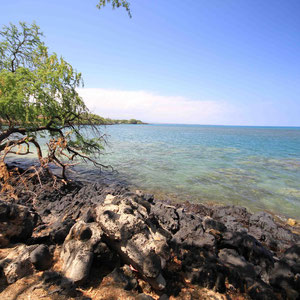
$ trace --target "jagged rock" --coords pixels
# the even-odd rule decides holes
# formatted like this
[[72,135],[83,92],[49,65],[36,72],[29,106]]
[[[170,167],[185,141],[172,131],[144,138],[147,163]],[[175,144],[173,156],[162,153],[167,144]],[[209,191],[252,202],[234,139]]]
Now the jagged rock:
[[263,267],[267,270],[273,266],[274,261],[272,253],[265,248],[253,237],[244,232],[225,232],[222,240],[220,243],[220,248],[229,248],[234,249],[248,261],[255,265],[259,265]]
[[120,259],[117,253],[109,248],[106,243],[102,242],[99,242],[94,246],[93,251],[94,256],[93,260],[93,264],[97,264],[100,267],[104,265],[111,267],[120,263]]
[[226,226],[228,230],[234,231],[243,232],[247,231],[247,227],[249,226],[249,222],[251,214],[248,212],[246,208],[237,206],[222,206],[220,207],[216,207],[212,208],[212,212],[211,216],[212,218],[221,222]]
[[86,223],[82,221],[78,221],[71,229],[63,245],[61,253],[61,258],[63,262],[63,272],[65,276],[75,282],[82,283],[88,278],[91,266],[93,259],[93,249],[101,240],[102,235],[102,231],[96,223]]
[[55,243],[62,244],[69,233],[70,230],[75,223],[76,222],[72,219],[68,219],[64,220],[60,219],[55,222],[55,223],[51,225],[50,230],[51,230],[50,235],[51,240]]
[[143,262],[143,273],[145,276],[154,278],[158,277],[162,269],[160,257],[156,255],[155,251],[152,248],[149,253],[145,258]]
[[296,274],[294,274],[292,270],[290,265],[284,260],[279,260],[281,261],[276,262],[272,271],[270,275],[270,284],[277,289],[282,291],[284,296],[288,299],[299,299],[300,294],[299,283]]
[[220,232],[225,232],[227,230],[226,226],[222,223],[218,221],[216,221],[210,217],[206,216],[208,217],[204,217],[203,222],[203,227],[207,232],[209,229],[213,229]]
[[278,299],[275,295],[270,286],[265,283],[262,281],[257,281],[249,288],[248,293],[251,298],[257,300],[271,300]]
[[96,218],[95,214],[95,210],[92,208],[90,207],[86,209],[82,212],[81,211],[81,215],[80,219],[85,222],[88,223],[95,222]]
[[221,262],[227,267],[236,269],[240,274],[242,276],[245,278],[251,277],[249,278],[255,279],[257,275],[254,268],[253,264],[249,263],[244,257],[239,255],[236,250],[230,249],[223,249],[219,251],[219,255],[218,255]]
[[[215,239],[211,236],[204,236],[204,230],[202,224],[202,220],[200,217],[190,214],[186,214],[181,210],[176,210],[179,216],[180,228],[173,236],[171,243],[177,247],[192,247],[190,246],[198,247],[202,247],[206,244],[215,244],[211,241]],[[205,241],[205,238],[208,238],[208,241]]]
[[164,229],[173,234],[177,232],[179,229],[179,217],[177,213],[176,208],[171,206],[168,206],[162,203],[156,203],[155,205],[151,206],[151,212],[154,214],[158,221],[160,226]]
[[249,233],[259,240],[266,244],[275,251],[281,251],[286,249],[293,244],[300,240],[299,236],[295,235],[289,230],[277,224],[276,223],[272,215],[268,213],[264,212],[257,212],[250,217],[250,224]]
[[11,284],[23,277],[29,275],[33,273],[33,266],[30,259],[30,252],[38,246],[32,246],[18,245],[10,251],[9,255],[0,261],[0,267],[2,268],[4,276],[5,276],[8,284]]
[[[51,256],[47,262],[47,246],[35,244],[62,244],[61,257],[63,264],[63,275],[53,272],[44,272],[43,283],[56,284],[59,293],[70,290],[76,293],[74,282],[81,283],[87,278],[92,264],[106,274],[115,268],[114,272],[104,278],[114,276],[113,281],[123,289],[137,289],[149,294],[154,291],[149,287],[160,290],[165,288],[164,293],[185,299],[197,298],[198,286],[210,288],[222,293],[229,292],[246,293],[253,299],[299,299],[300,273],[300,240],[298,235],[290,231],[291,227],[287,225],[280,226],[269,213],[250,214],[245,208],[235,206],[213,207],[188,203],[176,204],[154,201],[153,195],[146,195],[141,192],[133,193],[126,187],[116,184],[100,183],[83,185],[75,183],[59,186],[54,191],[53,184],[46,184],[46,188],[33,201],[28,195],[20,198],[19,202],[32,207],[38,212],[42,220],[34,227],[38,216],[22,206],[0,201],[0,245],[4,246],[23,239],[31,246],[21,246],[17,252],[12,249],[13,256],[8,256],[0,262],[0,274],[12,282],[38,269],[45,269],[50,266]],[[189,290],[189,281],[196,287],[195,291]],[[0,249],[1,258],[8,249]],[[135,277],[141,278],[138,287]],[[143,288],[142,282],[150,288]],[[35,184],[36,189],[41,187]]]
[[121,285],[122,288],[126,290],[131,290],[137,288],[138,283],[132,271],[128,265],[125,265],[121,268],[116,268],[107,276],[113,279],[113,281],[119,285]]
[[137,203],[136,198],[129,195],[125,198],[107,196],[104,203],[96,208],[97,217],[97,221],[100,225],[110,246],[115,249],[126,263],[130,264],[149,280],[149,281],[155,288],[162,289],[165,287],[165,282],[160,272],[162,266],[158,263],[168,256],[167,247],[167,242],[166,237],[159,233],[155,225],[149,219],[148,207],[142,202]]
[[26,241],[27,239],[31,237],[34,228],[38,220],[38,215],[25,206],[21,205],[14,204],[6,202],[0,200],[0,247],[8,245],[6,244]]
[[196,270],[193,271],[191,279],[192,283],[200,285],[201,287],[205,287],[222,293],[226,291],[225,282],[224,268],[221,268],[223,267],[214,263],[206,262],[205,263],[205,264]]
[[44,245],[40,245],[30,253],[30,258],[31,262],[35,267],[38,270],[44,270],[49,269],[52,263],[52,256],[50,253],[48,246]]
[[294,245],[286,250],[284,254],[284,258],[288,260],[291,260],[295,262],[300,264],[300,245],[294,244],[296,245]]
[[42,275],[41,281],[42,279],[42,281],[40,285],[45,289],[49,289],[50,286],[56,286],[57,288],[55,291],[61,295],[66,295],[72,297],[76,297],[77,291],[76,292],[76,287],[73,281],[63,276],[57,272],[51,271],[45,271]]

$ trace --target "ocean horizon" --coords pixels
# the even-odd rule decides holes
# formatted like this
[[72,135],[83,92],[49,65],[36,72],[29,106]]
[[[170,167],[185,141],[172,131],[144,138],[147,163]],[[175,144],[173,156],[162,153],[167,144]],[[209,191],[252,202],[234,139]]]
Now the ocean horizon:
[[141,189],[148,193],[153,193],[157,198],[179,202],[190,201],[194,203],[203,203],[244,206],[253,212],[263,210],[289,218],[300,218],[300,127],[268,126],[195,125],[191,124],[156,124],[152,123],[143,125],[118,124],[99,127],[102,132],[107,135],[107,143],[103,154],[98,160],[103,164],[111,165],[117,171],[112,174],[100,171],[89,164],[82,163],[76,166],[80,179],[93,180],[97,181],[101,176],[106,176],[112,180],[116,179],[125,182],[134,189]]
[[152,124],[142,125],[129,125],[107,126],[103,129],[108,136],[108,145],[101,161],[111,165],[118,171],[120,178],[126,180],[132,187],[143,189],[165,199],[170,199],[178,201],[189,201],[197,203],[212,203],[231,204],[244,206],[253,211],[265,210],[288,217],[299,218],[300,212],[300,127],[270,126],[240,126],[218,125],[168,124]]

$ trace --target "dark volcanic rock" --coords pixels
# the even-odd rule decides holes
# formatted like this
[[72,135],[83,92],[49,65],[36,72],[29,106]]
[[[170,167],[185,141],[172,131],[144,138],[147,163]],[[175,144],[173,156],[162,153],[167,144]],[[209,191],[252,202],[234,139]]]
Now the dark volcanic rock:
[[268,213],[264,212],[258,212],[250,217],[250,226],[249,233],[262,242],[263,242],[270,248],[274,251],[280,251],[286,249],[293,244],[299,242],[299,236],[293,234],[290,230],[286,229],[279,225],[275,223],[274,217]]
[[38,215],[34,212],[27,208],[26,206],[14,204],[6,202],[0,200],[0,247],[6,246],[9,242],[13,243],[26,241],[27,239],[31,237],[34,228],[38,220]]
[[288,299],[300,299],[300,245],[294,245],[286,250],[281,259],[275,263],[274,268],[270,275],[270,283],[274,288],[276,290],[281,291],[282,295]]
[[211,217],[223,223],[229,230],[234,231],[247,231],[251,214],[248,212],[246,208],[237,206],[222,206],[220,207],[216,207],[212,208],[212,212]]
[[75,221],[71,219],[68,219],[64,220],[59,220],[50,226],[50,237],[54,243],[61,244],[62,244],[69,233],[70,230],[75,223]]
[[245,278],[247,279],[249,277],[253,279],[254,279],[258,276],[257,275],[255,271],[254,265],[248,262],[244,257],[239,255],[238,252],[232,249],[224,249],[220,250],[218,255],[221,262],[226,266],[230,268],[233,268]]
[[[192,215],[193,214],[185,214],[182,210],[178,209],[177,212],[179,216],[180,227],[178,231],[174,234],[171,242],[179,247],[190,247],[194,246],[197,247],[202,247],[204,239],[203,240],[204,230],[202,224],[202,220],[200,217]],[[209,242],[209,246],[211,245],[211,241],[207,241]]]
[[49,268],[52,264],[52,256],[49,250],[48,246],[44,245],[40,245],[30,253],[30,258],[31,262],[35,267],[38,270],[45,270]]
[[203,221],[203,226],[205,230],[206,231],[210,229],[212,229],[216,230],[220,232],[225,232],[227,229],[225,225],[224,224],[209,217],[205,217]]
[[48,290],[51,286],[55,286],[56,287],[55,291],[59,294],[64,295],[66,295],[70,297],[76,297],[78,293],[76,290],[76,287],[73,281],[61,275],[60,273],[52,271],[45,271],[42,276],[41,281],[42,279],[41,285],[43,288]]
[[157,203],[151,207],[151,211],[155,216],[157,219],[160,226],[171,233],[174,234],[179,230],[179,217],[178,215],[175,207],[164,205],[166,204],[160,203],[159,202]]
[[128,290],[136,289],[138,285],[137,280],[134,275],[132,271],[128,265],[125,265],[121,268],[116,268],[107,276],[110,277],[111,277],[115,283],[122,286],[123,289]]
[[[145,195],[138,190],[135,194],[121,184],[98,183],[82,185],[75,182],[66,185],[60,184],[53,190],[53,185],[45,182],[45,190],[40,192],[34,200],[28,196],[20,197],[19,203],[26,203],[27,207],[0,201],[0,245],[5,246],[11,242],[24,241],[32,246],[23,245],[11,250],[11,255],[0,261],[0,268],[3,276],[11,283],[38,270],[44,270],[51,267],[52,257],[51,252],[45,244],[54,246],[63,243],[60,255],[63,263],[63,275],[53,272],[44,272],[43,284],[54,284],[59,286],[59,290],[76,292],[74,283],[81,284],[88,278],[92,264],[94,271],[110,277],[115,284],[124,289],[142,292],[140,281],[147,282],[148,287],[147,294],[153,287],[160,294],[164,293],[175,296],[194,294],[188,290],[192,286],[204,287],[228,295],[234,293],[245,293],[253,299],[300,299],[300,236],[291,232],[290,228],[279,225],[270,214],[263,212],[252,214],[244,208],[235,206],[210,207],[188,203],[172,205],[155,200],[152,195]],[[137,298],[143,299],[149,297],[142,293]],[[38,215],[30,207],[36,210]]]
[[223,238],[219,245],[220,248],[229,248],[234,249],[247,260],[251,262],[255,265],[259,265],[268,268],[269,266],[273,266],[274,261],[272,253],[265,248],[253,237],[245,233],[241,232],[226,232],[223,236]]

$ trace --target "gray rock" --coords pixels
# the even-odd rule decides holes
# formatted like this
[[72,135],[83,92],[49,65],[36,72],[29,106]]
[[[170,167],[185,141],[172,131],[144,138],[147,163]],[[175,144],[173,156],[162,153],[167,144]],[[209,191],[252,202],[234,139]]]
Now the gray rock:
[[93,259],[93,249],[95,245],[101,241],[102,231],[96,223],[86,223],[82,221],[79,221],[72,227],[63,245],[61,253],[61,258],[63,262],[63,272],[66,277],[77,283],[82,283],[88,278],[91,266]]
[[[55,287],[55,291],[61,295],[66,295],[73,298],[80,299],[82,299],[76,297],[77,294],[76,287],[73,281],[61,275],[60,273],[52,271],[46,271],[42,274],[41,278],[41,282],[39,286],[46,290],[50,290],[50,287]],[[56,299],[56,296],[52,298]]]
[[[115,197],[109,194],[105,200],[103,205],[96,207],[97,221],[101,227],[107,239],[107,243],[118,252],[121,257],[127,264],[131,265],[141,273],[156,288],[160,289],[165,285],[165,280],[162,285],[161,263],[164,258],[168,256],[167,238],[159,232],[154,224],[150,220],[148,211],[148,207],[136,202],[133,196],[121,197]],[[158,276],[161,282],[157,284],[156,279]]]
[[150,252],[145,258],[143,262],[143,273],[145,276],[150,277],[156,278],[160,273],[162,268],[161,265],[161,261],[160,257],[157,254],[156,255],[154,250],[151,250]]
[[268,246],[276,251],[281,251],[287,249],[289,245],[296,244],[300,237],[290,231],[275,223],[273,216],[268,213],[264,212],[257,212],[250,217],[250,226],[249,233],[259,240],[265,242]]
[[177,210],[179,217],[180,228],[179,229],[173,236],[172,240],[172,244],[176,246],[177,247],[200,247],[204,244],[202,239],[204,234],[204,230],[202,224],[202,218],[189,214],[184,213],[182,210]]
[[158,221],[160,226],[164,229],[173,234],[177,232],[179,229],[179,217],[176,211],[176,208],[171,206],[166,205],[162,203],[157,203],[151,207],[151,212],[154,214]]
[[51,224],[50,231],[51,229],[50,235],[51,239],[54,243],[61,244],[62,244],[69,233],[70,230],[75,223],[75,221],[71,219],[69,219],[63,220],[61,217],[59,220],[52,225]]
[[35,267],[38,270],[45,270],[49,268],[52,264],[52,256],[50,253],[48,246],[44,245],[40,245],[30,253],[30,258],[31,262]]
[[169,296],[165,294],[163,294],[163,296],[162,294],[158,300],[169,300]]
[[116,268],[107,276],[111,278],[112,278],[114,282],[122,286],[123,289],[127,290],[131,290],[137,288],[138,284],[136,279],[132,271],[128,265],[125,265],[121,268]]
[[30,211],[30,209],[22,205],[19,205],[6,202],[0,200],[0,247],[6,246],[10,243],[23,242],[30,238],[38,219],[38,215],[34,212]]
[[5,276],[8,283],[11,284],[25,276],[32,274],[34,270],[33,266],[30,259],[30,252],[37,247],[36,246],[32,246],[18,245],[10,251],[9,255],[5,258],[0,261],[0,265],[3,271],[4,276]]
[[207,231],[210,229],[213,229],[221,232],[225,232],[226,230],[226,226],[222,223],[215,220],[210,217],[206,216],[208,217],[204,217],[203,222],[203,226],[206,232]]
[[231,249],[221,249],[219,253],[219,258],[222,263],[227,267],[236,269],[241,275],[242,276],[247,278],[248,277],[255,279],[256,275],[257,277],[254,267],[251,263],[247,262],[245,258],[244,257],[239,255],[235,250]]

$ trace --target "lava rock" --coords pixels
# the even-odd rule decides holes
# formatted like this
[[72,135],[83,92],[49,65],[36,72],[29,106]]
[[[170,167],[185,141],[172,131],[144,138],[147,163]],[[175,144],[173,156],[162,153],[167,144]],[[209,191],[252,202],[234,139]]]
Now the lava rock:
[[108,276],[108,277],[112,278],[114,282],[120,285],[121,285],[122,288],[126,290],[131,290],[137,288],[138,284],[136,279],[132,271],[128,265],[125,265],[121,268],[115,268]]
[[23,242],[30,238],[32,234],[34,228],[38,220],[38,215],[25,206],[6,202],[0,200],[0,247],[6,246],[10,243]]
[[52,263],[52,256],[50,253],[48,246],[44,245],[40,245],[30,253],[30,258],[31,262],[35,267],[38,270],[46,270],[51,267]]
[[75,221],[71,219],[68,219],[64,220],[60,219],[54,223],[50,228],[51,232],[50,231],[50,236],[52,241],[57,244],[62,244],[69,233],[69,232],[71,228],[75,223]]
[[63,262],[63,272],[66,277],[72,280],[77,283],[82,283],[88,278],[91,266],[93,259],[93,250],[96,244],[100,242],[102,235],[102,231],[96,223],[86,223],[82,221],[78,221],[71,229],[63,245],[61,252],[61,258]]
[[125,198],[108,195],[103,204],[96,208],[97,220],[103,231],[106,238],[106,242],[111,248],[116,250],[125,263],[130,264],[142,274],[149,282],[154,287],[160,289],[164,288],[166,283],[160,272],[161,268],[161,258],[168,257],[167,244],[166,237],[159,233],[156,226],[151,222],[147,207],[138,203],[128,194]]
[[10,251],[9,255],[0,261],[0,266],[2,270],[8,284],[11,284],[25,276],[32,274],[34,270],[33,266],[30,259],[30,252],[37,247],[36,246],[32,246],[18,245]]

